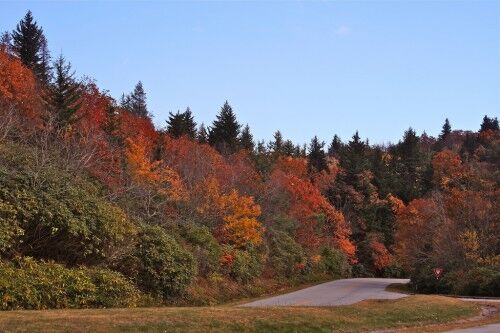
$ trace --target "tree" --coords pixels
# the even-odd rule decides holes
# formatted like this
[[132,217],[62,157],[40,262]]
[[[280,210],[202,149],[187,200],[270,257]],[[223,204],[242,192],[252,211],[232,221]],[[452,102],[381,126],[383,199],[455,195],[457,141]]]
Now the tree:
[[334,156],[338,157],[338,156],[343,145],[341,139],[335,134],[329,147],[328,148],[328,156]]
[[271,141],[268,146],[269,150],[275,154],[276,155],[280,155],[282,154],[284,142],[283,141],[283,137],[280,131],[278,130],[273,134],[274,141]]
[[209,131],[209,143],[219,151],[224,154],[231,154],[237,151],[239,147],[239,142],[238,138],[241,125],[237,121],[236,116],[228,102],[226,101]]
[[255,144],[253,140],[253,135],[251,134],[249,125],[247,124],[243,129],[240,135],[240,144],[242,148],[247,150],[250,152],[254,151]]
[[49,104],[51,105],[55,118],[56,126],[60,127],[64,127],[69,124],[74,120],[74,115],[80,107],[78,100],[79,100],[79,86],[74,77],[74,72],[71,71],[71,64],[66,62],[63,56],[61,54],[54,63],[55,75],[55,79],[50,88]]
[[439,140],[442,141],[444,141],[451,132],[451,126],[449,121],[447,117],[445,120],[444,126],[443,124],[442,130],[439,136]]
[[328,170],[328,167],[325,153],[323,149],[325,143],[318,140],[317,136],[315,136],[311,141],[309,148],[308,161],[308,169],[309,173],[316,172],[320,172],[324,170]]
[[2,51],[8,54],[8,55],[12,55],[12,39],[11,35],[8,31],[4,31],[0,36],[0,51]]
[[146,98],[146,94],[144,90],[143,85],[140,80],[136,85],[133,92],[128,95],[122,95],[121,106],[125,108],[128,111],[137,116],[145,118],[149,117],[149,113],[147,107]]
[[481,125],[479,133],[480,132],[484,132],[489,130],[498,131],[499,129],[499,123],[497,118],[491,118],[485,115],[483,119],[483,121]]
[[197,139],[200,144],[204,144],[208,143],[208,133],[204,124],[205,123],[201,123],[201,124],[199,127],[197,135]]
[[189,107],[187,107],[186,111],[181,113],[178,110],[176,114],[169,112],[169,118],[167,121],[167,132],[170,136],[174,138],[178,138],[185,135],[192,139],[196,138],[196,124],[192,115],[192,113]]
[[38,78],[43,82],[49,77],[48,69],[48,52],[46,39],[43,33],[43,29],[38,26],[32,15],[31,11],[28,11],[23,19],[18,24],[16,28],[12,33],[12,48],[17,56],[19,57],[25,66],[33,70]]
[[46,85],[48,85],[52,78],[52,68],[50,64],[51,57],[48,47],[47,41],[44,35],[42,35],[41,40],[40,58],[40,62],[37,68],[38,76],[39,80]]

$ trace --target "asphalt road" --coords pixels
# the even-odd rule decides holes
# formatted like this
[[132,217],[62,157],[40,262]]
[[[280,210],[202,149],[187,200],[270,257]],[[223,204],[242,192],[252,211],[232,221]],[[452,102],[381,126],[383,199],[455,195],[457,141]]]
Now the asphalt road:
[[407,279],[364,278],[356,278],[354,279],[347,279],[332,281],[286,294],[264,299],[241,305],[245,307],[260,307],[283,306],[327,306],[346,305],[369,299],[395,299],[407,296],[406,294],[385,291],[385,288],[392,283],[409,283]]
[[500,324],[492,324],[488,325],[477,327],[461,329],[454,330],[446,332],[447,333],[499,333],[500,331]]

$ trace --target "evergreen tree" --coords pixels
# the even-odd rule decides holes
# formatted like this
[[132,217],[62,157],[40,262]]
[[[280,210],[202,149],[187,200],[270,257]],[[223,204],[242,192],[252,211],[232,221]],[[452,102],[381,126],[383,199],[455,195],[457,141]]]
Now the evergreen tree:
[[266,151],[266,146],[264,140],[262,140],[257,142],[257,153],[260,154],[266,154],[267,150]]
[[224,154],[231,154],[237,151],[239,147],[239,139],[238,141],[241,125],[237,121],[236,117],[227,100],[225,103],[209,131],[209,143],[219,151]]
[[128,111],[140,117],[147,118],[149,114],[147,107],[146,98],[146,94],[144,90],[143,85],[140,80],[136,85],[133,92],[126,98],[127,106]]
[[342,143],[341,139],[335,134],[329,147],[328,148],[328,155],[333,157],[334,156],[338,157],[339,154],[343,144]]
[[12,40],[11,35],[8,31],[4,31],[0,36],[0,50],[10,55],[14,54],[13,53],[12,46]]
[[205,123],[201,123],[200,127],[199,127],[197,135],[197,139],[200,144],[207,144],[208,142],[208,133],[204,124]]
[[283,147],[284,143],[283,141],[283,137],[280,131],[278,130],[273,134],[274,141],[269,142],[268,147],[268,149],[272,152],[277,155],[281,155],[283,152]]
[[320,172],[324,170],[328,170],[328,167],[326,159],[326,155],[323,148],[324,148],[325,143],[318,140],[317,136],[314,136],[309,146],[308,163],[308,170],[311,174],[311,172]]
[[54,82],[50,86],[50,90],[49,103],[51,106],[54,113],[56,124],[59,127],[64,127],[70,124],[74,120],[74,116],[80,106],[78,102],[79,98],[79,86],[74,77],[74,72],[71,71],[71,64],[66,62],[63,56],[61,54],[56,60],[54,64],[55,74]]
[[451,132],[451,126],[449,121],[447,117],[445,120],[444,126],[443,124],[442,130],[439,136],[439,140],[442,141],[444,141],[448,136]]
[[340,166],[345,170],[346,174],[347,181],[352,183],[356,181],[356,176],[363,171],[369,168],[367,156],[367,149],[370,148],[366,146],[365,142],[362,141],[357,130],[353,136],[351,141],[341,149],[339,157]]
[[283,144],[282,149],[282,154],[286,156],[292,156],[294,155],[296,151],[295,150],[296,147],[295,146],[291,140],[287,139]]
[[47,41],[44,35],[42,35],[41,41],[40,58],[40,62],[37,67],[37,71],[39,80],[46,85],[48,85],[52,78],[52,68],[50,64],[51,58],[50,53],[48,47]]
[[480,132],[484,132],[490,130],[498,131],[499,129],[499,123],[497,118],[489,118],[489,117],[485,115],[483,119],[483,121],[480,128]]
[[43,33],[43,29],[38,26],[32,15],[31,11],[28,11],[23,19],[18,24],[16,28],[12,33],[12,48],[14,52],[20,59],[25,66],[33,70],[36,76],[43,82],[47,83],[49,81],[43,81],[50,77],[48,63],[49,61],[47,43]]
[[255,145],[253,138],[253,136],[250,131],[249,125],[247,124],[243,129],[240,136],[240,144],[242,148],[248,150],[249,152],[253,152]]
[[169,114],[169,118],[167,121],[167,132],[170,136],[174,138],[178,138],[185,135],[193,139],[196,137],[196,124],[193,116],[191,111],[189,107],[187,107],[186,111],[182,113],[178,112],[174,115],[171,111]]

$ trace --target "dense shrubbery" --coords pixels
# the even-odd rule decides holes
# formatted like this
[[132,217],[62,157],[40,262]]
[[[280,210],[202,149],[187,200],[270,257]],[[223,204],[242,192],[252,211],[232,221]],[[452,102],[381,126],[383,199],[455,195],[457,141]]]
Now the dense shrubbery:
[[270,262],[276,275],[290,278],[298,273],[297,267],[306,262],[306,257],[303,249],[294,239],[285,232],[281,231],[276,231],[272,233],[270,243]]
[[156,297],[167,299],[183,293],[194,277],[196,273],[196,263],[191,254],[183,248],[174,238],[167,234],[164,229],[158,226],[153,226],[143,225],[139,233],[137,243],[135,248],[127,258],[121,263],[119,268],[127,275],[131,277],[142,290],[151,294]]
[[345,278],[351,276],[351,267],[345,254],[340,251],[333,249],[328,248],[324,248],[321,253],[321,258],[319,264],[320,268],[329,275],[334,278]]
[[198,265],[198,273],[201,275],[206,277],[208,274],[219,271],[220,267],[220,258],[222,254],[222,248],[210,231],[210,229],[206,226],[194,223],[189,223],[181,225],[181,235],[188,243],[195,258]]
[[61,169],[56,156],[48,156],[45,163],[40,162],[42,151],[15,144],[0,143],[0,225],[7,224],[2,232],[0,249],[11,248],[11,252],[40,258],[57,260],[71,265],[87,263],[97,263],[105,261],[119,247],[127,242],[136,232],[136,228],[121,209],[103,199],[97,187],[88,180],[73,175]]
[[141,293],[125,277],[118,273],[103,269],[82,267],[69,269],[60,264],[52,262],[37,261],[26,257],[12,262],[0,262],[0,308],[4,310],[19,309],[77,308],[102,307],[128,307],[138,305],[141,299]]

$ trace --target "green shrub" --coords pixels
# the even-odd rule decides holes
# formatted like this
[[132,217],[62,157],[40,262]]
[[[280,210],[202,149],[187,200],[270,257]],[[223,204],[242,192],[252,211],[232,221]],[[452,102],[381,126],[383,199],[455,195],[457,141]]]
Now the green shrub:
[[172,237],[166,234],[164,229],[158,226],[153,226],[143,225],[138,236],[138,241],[135,248],[129,257],[120,264],[120,269],[126,275],[131,277],[142,290],[164,299],[177,295],[182,294],[189,285],[196,274],[196,263],[191,253],[181,247],[181,245]]
[[269,262],[274,271],[277,275],[289,278],[296,272],[295,267],[298,264],[305,263],[306,257],[302,248],[293,238],[283,231],[274,231],[271,236],[270,241],[270,255]]
[[7,237],[3,236],[0,242],[5,243],[7,238],[10,246],[14,243],[16,237],[19,238],[14,252],[24,255],[44,259],[51,259],[71,265],[100,263],[104,261],[116,251],[127,244],[136,232],[136,228],[121,209],[105,200],[95,185],[87,179],[70,174],[58,165],[57,158],[50,159],[39,165],[35,156],[42,153],[35,150],[12,144],[0,144],[0,228],[4,231],[6,222],[15,228],[21,228],[22,232],[8,230]]
[[261,274],[263,268],[261,255],[258,253],[257,249],[251,247],[245,250],[238,250],[236,249],[232,251],[233,259],[231,266],[230,264],[229,276],[236,281],[240,283],[248,283]]
[[183,237],[191,246],[191,250],[198,264],[198,273],[206,277],[211,273],[219,271],[219,260],[222,253],[222,248],[211,232],[209,228],[206,226],[194,223],[188,223],[181,226],[181,233]]
[[119,273],[103,269],[97,269],[79,268],[69,269],[60,264],[52,262],[37,261],[30,258],[17,259],[15,263],[0,262],[0,309],[4,310],[19,309],[77,308],[135,306],[139,302],[141,295],[135,287],[124,277]]
[[475,267],[469,270],[463,271],[462,270],[445,274],[443,278],[450,287],[452,293],[457,295],[474,296],[491,296],[496,297],[500,296],[500,270],[494,267]]
[[321,270],[335,278],[345,278],[351,276],[351,267],[345,254],[341,251],[337,249],[329,248],[324,247],[321,252],[321,258],[319,264]]
[[17,238],[23,234],[23,230],[19,227],[19,223],[16,217],[16,208],[9,204],[4,202],[0,199],[0,254],[13,246]]
[[411,276],[410,287],[415,291],[421,293],[435,293],[446,294],[451,292],[451,289],[446,275],[451,273],[446,273],[438,279],[434,274],[431,266],[426,265],[426,266],[419,267],[413,272]]

